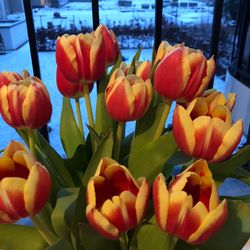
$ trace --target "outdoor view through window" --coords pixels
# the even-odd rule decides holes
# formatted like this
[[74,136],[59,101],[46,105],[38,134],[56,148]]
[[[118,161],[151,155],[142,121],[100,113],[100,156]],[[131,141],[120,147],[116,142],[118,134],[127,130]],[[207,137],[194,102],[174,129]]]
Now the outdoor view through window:
[[[55,75],[56,70],[55,55],[55,42],[57,37],[65,33],[71,34],[84,33],[92,30],[92,3],[88,0],[31,0],[38,47],[42,81],[45,83],[50,93],[53,106],[53,114],[49,126],[50,142],[58,151],[62,153],[59,137],[59,127],[62,98],[56,87]],[[146,60],[151,58],[155,25],[155,0],[99,0],[99,8],[100,22],[106,25],[114,31],[117,36],[124,60],[129,63],[132,56],[139,47],[143,48],[141,59]],[[162,40],[168,40],[171,44],[184,42],[188,46],[202,49],[205,54],[209,56],[214,7],[214,1],[210,0],[163,0],[163,15]],[[0,5],[0,71],[14,71],[19,73],[26,68],[33,75],[23,4],[23,0],[1,0]],[[225,0],[224,4],[219,49],[219,53],[216,80],[223,92],[223,82],[231,54],[239,0]],[[11,139],[18,139],[15,130],[8,126],[0,119],[0,150],[4,148]],[[95,98],[94,91],[90,98]]]

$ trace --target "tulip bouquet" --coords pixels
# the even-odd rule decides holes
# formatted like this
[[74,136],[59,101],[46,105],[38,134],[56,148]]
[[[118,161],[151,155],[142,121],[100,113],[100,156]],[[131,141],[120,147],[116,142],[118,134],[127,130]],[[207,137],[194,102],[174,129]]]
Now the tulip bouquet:
[[[21,74],[10,72],[0,72],[0,111],[3,119],[19,133],[27,147],[17,141],[11,141],[2,152],[0,159],[0,248],[13,250],[32,249],[62,250],[101,249],[159,250],[214,249],[241,250],[250,236],[250,209],[248,205],[250,196],[219,196],[218,188],[228,176],[250,184],[250,174],[241,167],[250,160],[250,147],[246,146],[238,151],[234,152],[241,139],[243,128],[241,119],[233,123],[231,114],[236,98],[235,94],[231,93],[227,96],[213,89],[205,91],[215,72],[215,63],[213,57],[207,60],[201,51],[189,48],[182,44],[171,45],[163,41],[153,56],[152,61],[139,62],[141,48],[135,55],[131,63],[127,65],[122,60],[115,34],[102,24],[93,33],[59,36],[56,43],[57,85],[63,97],[63,101],[60,125],[60,137],[65,153],[64,158],[47,142],[38,130],[49,121],[52,111],[49,94],[43,82],[25,71]],[[88,132],[84,129],[79,98],[84,98],[88,119],[87,124]],[[95,83],[97,91],[97,100],[95,114],[89,97]],[[125,130],[127,121],[136,121],[135,131],[127,135]],[[165,126],[171,105],[176,105],[173,114],[172,126]],[[18,225],[18,220],[30,216],[33,226]]]

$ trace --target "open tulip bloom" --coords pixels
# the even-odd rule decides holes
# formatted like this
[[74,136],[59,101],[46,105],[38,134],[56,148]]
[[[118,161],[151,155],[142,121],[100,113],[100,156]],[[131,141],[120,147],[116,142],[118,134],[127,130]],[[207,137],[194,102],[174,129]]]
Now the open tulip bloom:
[[[0,110],[3,120],[16,130],[22,139],[23,143],[11,141],[0,153],[0,249],[21,250],[59,249],[72,250],[92,249],[151,250],[200,250],[205,249],[241,250],[250,237],[250,220],[249,195],[233,196],[226,196],[218,189],[226,178],[231,177],[250,184],[250,175],[241,166],[250,161],[250,147],[237,148],[243,133],[243,120],[233,121],[232,111],[237,100],[234,93],[226,95],[215,90],[205,90],[215,71],[215,63],[213,57],[207,60],[200,49],[192,49],[182,44],[170,45],[167,41],[162,42],[151,61],[140,61],[141,48],[137,52],[131,62],[122,62],[122,57],[115,34],[104,25],[99,25],[95,31],[86,34],[62,35],[56,41],[56,85],[62,96],[63,101],[60,122],[60,137],[64,152],[61,157],[38,130],[49,122],[52,111],[52,106],[46,84],[24,70],[21,74],[6,71],[0,73]],[[177,103],[173,116],[173,126],[164,126],[173,101]],[[82,120],[80,98],[84,98],[88,120]],[[135,130],[127,136],[126,123],[130,121],[135,121]],[[24,217],[30,217],[32,225],[22,225]],[[90,97],[96,93],[96,105],[91,104]],[[74,110],[72,104],[76,105]]]

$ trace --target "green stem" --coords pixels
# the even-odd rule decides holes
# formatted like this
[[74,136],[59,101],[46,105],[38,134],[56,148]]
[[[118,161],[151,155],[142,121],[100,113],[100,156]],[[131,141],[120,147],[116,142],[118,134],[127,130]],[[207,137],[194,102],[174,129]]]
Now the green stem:
[[[89,88],[88,84],[84,83],[86,84],[83,84],[83,89],[84,95],[86,106],[87,113],[89,125],[92,129],[95,129],[93,114],[91,104],[89,92]],[[93,154],[95,151],[95,142],[93,136],[91,136],[92,150]]]
[[164,101],[164,109],[159,123],[154,136],[153,141],[154,141],[160,137],[164,128],[165,128],[165,124],[171,107],[172,101],[167,99],[165,100]]
[[58,238],[53,234],[47,230],[47,229],[37,216],[32,216],[31,219],[34,225],[41,235],[46,242],[50,245],[51,245],[55,244],[58,240]]
[[76,109],[78,124],[79,129],[83,137],[83,144],[85,144],[84,132],[81,113],[80,107],[79,98],[75,98]]
[[119,238],[121,250],[128,250],[127,239],[126,233],[123,233]]
[[122,137],[124,128],[124,123],[122,122],[118,122],[118,126],[117,131],[115,144],[114,153],[114,159],[118,161],[119,161],[120,150]]
[[28,129],[28,135],[29,147],[31,154],[33,154],[36,158],[36,153],[34,139],[34,130],[32,129]]

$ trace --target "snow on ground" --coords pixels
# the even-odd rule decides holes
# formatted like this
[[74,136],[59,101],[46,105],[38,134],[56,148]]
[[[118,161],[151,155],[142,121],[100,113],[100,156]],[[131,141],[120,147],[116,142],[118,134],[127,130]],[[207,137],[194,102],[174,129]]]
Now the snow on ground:
[[[47,27],[47,23],[51,22],[55,25],[60,25],[69,28],[71,24],[75,24],[79,29],[81,24],[85,26],[92,27],[92,7],[91,3],[86,3],[69,3],[59,8],[52,8],[45,6],[45,8],[36,8],[32,10],[36,28]],[[124,8],[117,6],[117,0],[112,0],[107,2],[100,1],[99,6],[100,23],[103,23],[113,25],[114,23],[123,25],[124,24],[129,24],[133,20],[138,19],[142,25],[148,26],[150,23],[154,24],[155,11],[154,6],[154,1],[150,1],[140,0],[134,1],[132,6]],[[163,15],[170,21],[180,24],[198,24],[202,23],[211,24],[213,15],[213,7],[205,6],[202,8],[177,8],[169,6],[163,7]],[[8,18],[24,18],[24,14],[13,14],[8,16]],[[148,4],[148,9],[143,9],[142,5],[146,3]],[[54,13],[60,13],[60,18],[55,18]]]

